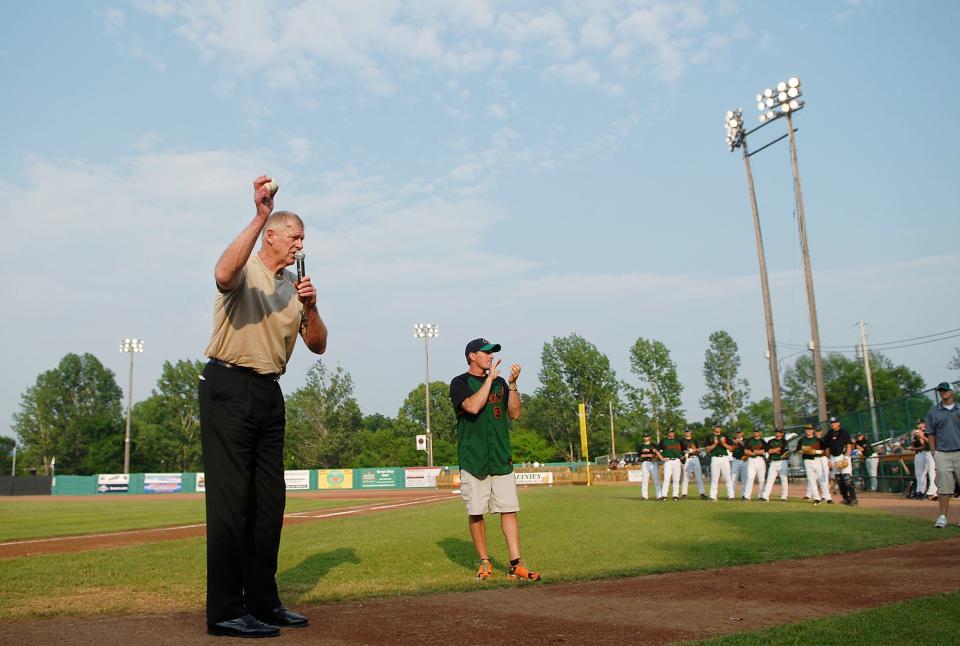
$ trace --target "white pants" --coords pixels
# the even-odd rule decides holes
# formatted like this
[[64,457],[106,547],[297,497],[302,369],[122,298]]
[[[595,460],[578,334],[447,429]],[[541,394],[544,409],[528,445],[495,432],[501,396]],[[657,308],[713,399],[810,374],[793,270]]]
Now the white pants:
[[820,477],[821,495],[824,500],[832,500],[832,495],[830,492],[829,478],[831,467],[828,457],[824,456],[818,456],[817,460],[820,466]]
[[711,462],[710,466],[711,472],[711,485],[709,497],[713,500],[717,500],[720,476],[722,472],[727,492],[727,497],[732,500],[734,497],[734,488],[731,473],[730,459],[727,457],[711,457]]
[[878,491],[878,473],[879,455],[871,455],[865,459],[865,463],[870,482],[869,486],[871,491]]
[[651,473],[653,478],[655,497],[660,493],[660,485],[658,465],[655,461],[650,460],[642,462],[641,491],[641,495],[644,500],[648,499],[648,485]]
[[788,496],[788,481],[789,461],[783,459],[779,460],[771,460],[768,469],[765,486],[761,495],[761,499],[768,500],[776,480],[779,476],[781,487],[781,500],[787,500]]
[[756,479],[759,494],[762,495],[766,479],[766,464],[764,458],[759,456],[749,457],[746,464],[747,468],[747,475],[742,490],[743,498],[748,500],[751,498],[754,482]]
[[915,473],[917,481],[916,491],[918,495],[936,495],[937,489],[935,482],[935,461],[933,460],[929,451],[922,451],[915,454]]
[[829,489],[824,487],[823,483],[821,461],[816,458],[812,459],[803,459],[803,464],[808,485],[809,497],[818,502],[825,497],[829,500]]
[[660,493],[660,497],[667,497],[671,482],[673,487],[673,498],[679,497],[680,481],[682,466],[680,458],[666,459],[663,464],[663,484]]
[[695,476],[699,491],[702,496],[705,493],[704,488],[702,470],[698,456],[688,456],[685,464],[683,468],[683,476],[681,479],[681,495],[686,497],[688,490],[689,480]]
[[748,469],[747,462],[741,459],[731,458],[731,475],[733,486],[730,494],[734,496],[738,483],[741,489],[741,495],[743,495],[743,490],[748,474]]

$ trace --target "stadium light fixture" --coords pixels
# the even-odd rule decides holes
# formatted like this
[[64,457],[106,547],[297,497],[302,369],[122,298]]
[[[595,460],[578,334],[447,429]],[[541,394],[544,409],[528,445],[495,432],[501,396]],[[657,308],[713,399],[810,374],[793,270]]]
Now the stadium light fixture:
[[130,440],[131,424],[132,404],[133,360],[134,354],[141,353],[144,351],[144,340],[135,338],[126,338],[121,341],[118,351],[130,354],[129,368],[128,389],[128,402],[125,429],[124,452],[124,473],[129,475],[130,457]]
[[428,466],[433,467],[433,458],[432,435],[430,419],[429,360],[429,352],[428,347],[429,339],[439,337],[439,325],[428,323],[416,323],[414,326],[414,337],[424,339],[425,389],[425,418],[427,442],[427,450]]

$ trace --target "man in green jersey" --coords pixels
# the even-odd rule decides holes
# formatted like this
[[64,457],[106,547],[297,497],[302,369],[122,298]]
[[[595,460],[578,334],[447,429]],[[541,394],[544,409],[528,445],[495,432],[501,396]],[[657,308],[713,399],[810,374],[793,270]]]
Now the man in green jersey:
[[723,433],[722,426],[718,424],[713,426],[713,433],[707,441],[705,449],[711,458],[710,465],[711,486],[709,496],[712,501],[716,502],[718,498],[719,480],[723,476],[728,498],[731,501],[734,497],[734,489],[731,476],[730,459],[730,452],[734,446]]
[[695,477],[699,491],[701,499],[706,499],[703,480],[702,470],[700,462],[700,447],[697,441],[693,437],[692,432],[688,428],[684,433],[683,442],[686,458],[681,479],[681,497],[686,499],[690,479]]
[[654,492],[658,500],[662,499],[659,475],[659,468],[658,461],[663,459],[658,449],[657,445],[652,443],[649,432],[643,433],[643,442],[637,448],[638,457],[641,463],[641,495],[644,501],[648,499],[648,486],[651,474],[654,482]]
[[789,464],[788,460],[789,450],[789,445],[784,436],[783,428],[775,428],[775,437],[767,442],[767,452],[769,459],[769,464],[765,486],[761,495],[761,500],[768,501],[776,480],[779,476],[781,487],[781,500],[788,500],[788,476]]
[[731,493],[735,496],[735,492],[739,483],[742,496],[743,494],[747,476],[747,465],[744,446],[744,435],[742,430],[736,430],[732,441],[731,456],[731,477],[733,488]]
[[752,437],[745,440],[743,445],[747,468],[747,475],[742,489],[743,499],[747,501],[751,499],[754,481],[757,482],[758,493],[762,497],[766,476],[766,464],[764,457],[766,450],[766,444],[762,438],[762,430],[758,427],[754,427]]
[[820,458],[824,453],[823,445],[820,439],[816,437],[814,427],[808,424],[804,430],[804,434],[797,443],[797,450],[801,455],[807,481],[809,497],[813,499],[815,505],[819,505],[824,496],[829,497],[829,491],[825,489],[821,475],[821,463]]
[[520,419],[521,402],[517,385],[522,366],[512,363],[507,381],[502,378],[499,371],[501,360],[494,361],[493,353],[501,351],[501,346],[481,338],[469,342],[464,350],[469,371],[454,378],[450,385],[450,395],[457,417],[457,443],[461,480],[461,495],[467,506],[469,531],[480,560],[477,578],[482,581],[493,576],[487,546],[484,513],[498,513],[509,554],[508,579],[539,580],[541,575],[526,568],[520,555],[519,524],[517,514],[519,507],[509,434],[510,420]]
[[676,432],[671,428],[667,433],[667,437],[662,440],[658,448],[663,460],[663,483],[660,498],[666,500],[671,483],[673,487],[673,500],[678,500],[682,467],[681,459],[684,454],[684,446],[682,441],[676,437]]

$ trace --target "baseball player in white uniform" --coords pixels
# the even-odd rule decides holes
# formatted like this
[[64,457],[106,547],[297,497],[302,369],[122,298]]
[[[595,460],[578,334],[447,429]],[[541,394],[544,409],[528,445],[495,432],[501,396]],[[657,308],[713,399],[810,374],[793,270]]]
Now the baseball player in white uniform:
[[700,460],[700,447],[697,441],[692,437],[692,433],[689,429],[685,431],[683,441],[686,456],[681,479],[681,498],[686,498],[690,479],[695,477],[701,498],[702,500],[707,498],[704,487],[702,471]]
[[729,501],[734,499],[734,488],[732,480],[730,464],[730,452],[733,448],[733,444],[722,434],[722,425],[714,425],[713,433],[707,443],[706,450],[711,457],[710,467],[711,477],[710,499],[715,502],[717,501],[720,477],[723,476]]
[[783,428],[775,428],[775,437],[767,442],[767,452],[770,460],[765,485],[760,499],[768,502],[774,485],[778,477],[780,478],[781,490],[781,500],[788,500],[788,479],[789,463],[788,456],[790,452],[789,445],[784,436]]
[[751,499],[754,481],[757,481],[758,492],[762,498],[766,477],[766,464],[765,460],[766,444],[762,438],[761,428],[757,427],[752,431],[752,437],[744,441],[744,457],[746,458],[747,474],[742,490],[743,500],[747,501]]

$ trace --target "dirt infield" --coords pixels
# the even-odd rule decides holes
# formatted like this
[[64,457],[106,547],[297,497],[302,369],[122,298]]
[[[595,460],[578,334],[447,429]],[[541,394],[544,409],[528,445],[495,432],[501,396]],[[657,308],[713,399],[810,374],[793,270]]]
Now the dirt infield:
[[[0,543],[0,559],[52,553],[73,552],[203,536],[205,532],[205,523],[197,523],[180,526],[112,532],[108,533],[21,540]],[[355,495],[298,494],[305,498],[389,499],[388,501],[358,505],[289,513],[284,515],[284,526],[350,515],[373,513],[451,499],[458,495],[431,490],[409,490],[352,492]]]

